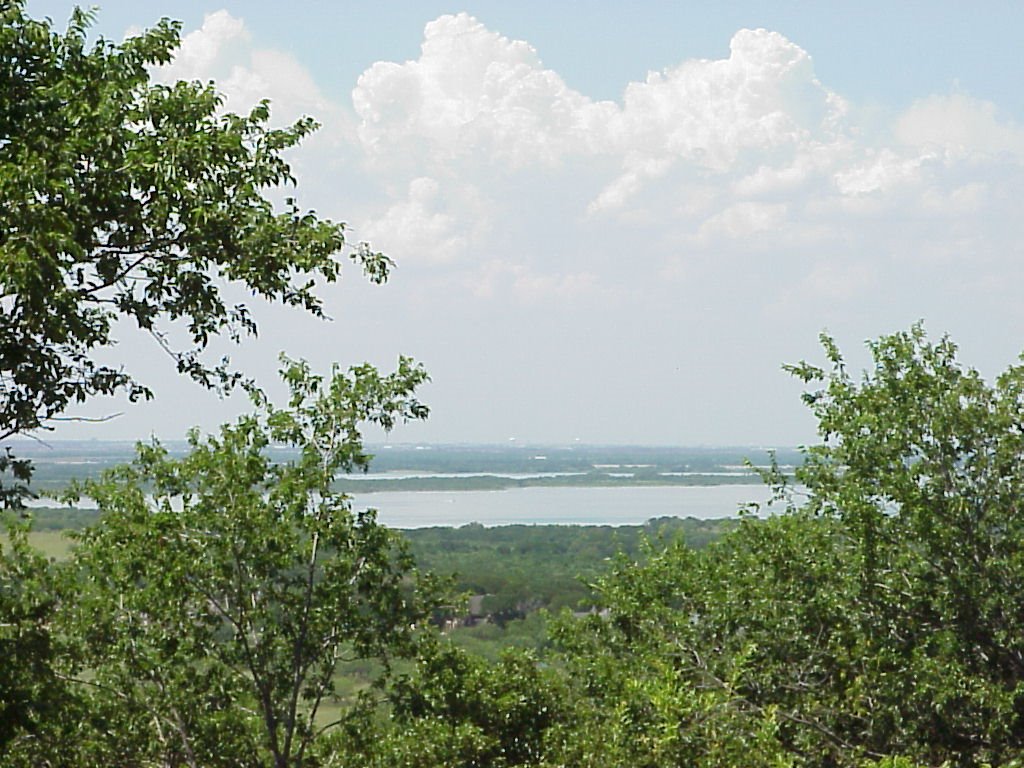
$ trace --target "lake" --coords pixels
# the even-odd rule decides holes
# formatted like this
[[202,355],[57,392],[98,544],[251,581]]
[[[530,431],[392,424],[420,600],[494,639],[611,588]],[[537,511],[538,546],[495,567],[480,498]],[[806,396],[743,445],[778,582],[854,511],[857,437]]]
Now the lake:
[[375,508],[382,523],[398,528],[413,528],[435,526],[459,526],[475,522],[488,526],[518,524],[635,525],[656,517],[671,516],[707,519],[736,516],[739,505],[751,502],[765,503],[769,496],[769,489],[759,485],[717,485],[707,486],[591,487],[531,487],[489,491],[385,491],[353,495],[353,509]]
[[[353,509],[377,508],[380,522],[395,528],[415,528],[437,526],[458,526],[474,523],[490,526],[519,524],[634,525],[641,524],[652,518],[670,516],[706,519],[736,516],[739,506],[751,502],[765,503],[770,493],[766,486],[749,484],[724,484],[707,486],[535,487],[524,487],[499,490],[431,491],[385,491],[352,494]],[[28,502],[30,506],[50,506],[54,502],[44,498]],[[83,499],[79,505],[82,509],[95,508],[92,500]]]

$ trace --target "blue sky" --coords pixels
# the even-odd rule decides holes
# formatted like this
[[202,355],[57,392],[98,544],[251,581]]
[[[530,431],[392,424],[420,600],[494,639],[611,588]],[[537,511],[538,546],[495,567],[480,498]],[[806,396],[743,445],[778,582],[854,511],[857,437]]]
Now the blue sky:
[[[427,0],[339,3],[328,0],[308,0],[287,4],[254,0],[212,3],[201,0],[176,0],[172,3],[142,0],[93,4],[99,9],[97,29],[116,39],[128,28],[146,26],[162,16],[180,19],[189,29],[201,26],[204,15],[222,8],[245,20],[260,43],[300,51],[307,67],[350,81],[376,60],[401,60],[415,56],[425,24],[443,14],[466,11],[508,37],[530,41],[546,65],[561,74],[570,85],[595,98],[618,98],[626,83],[689,58],[713,58],[725,54],[731,35],[741,27],[776,29],[813,53],[819,77],[849,98],[896,108],[924,94],[944,91],[957,84],[977,97],[996,101],[1015,119],[1024,119],[1024,91],[1019,87],[1021,31],[1024,27],[1024,5],[1018,2],[831,2],[624,3],[612,0],[546,2],[539,0],[438,3]],[[74,4],[49,0],[29,1],[30,12],[62,22]]]
[[[1024,68],[1018,46],[1024,32],[1024,5],[1017,3],[467,3],[107,2],[98,13],[97,31],[116,40],[166,14],[183,20],[185,39],[179,59],[154,77],[216,79],[234,111],[271,97],[277,121],[314,113],[324,128],[293,156],[301,203],[349,224],[400,263],[391,286],[370,290],[353,277],[325,294],[335,322],[326,326],[278,309],[262,310],[262,338],[236,353],[239,361],[271,386],[277,351],[306,356],[319,366],[370,360],[387,368],[400,351],[425,361],[434,379],[424,394],[434,410],[430,422],[397,431],[395,440],[632,443],[795,445],[813,439],[813,423],[799,404],[799,386],[779,371],[781,363],[817,355],[816,334],[827,327],[858,363],[862,340],[924,320],[933,335],[948,332],[961,343],[965,360],[991,375],[1012,362],[1024,346],[1022,194],[1024,190]],[[160,372],[166,361],[128,332],[113,358],[159,381],[160,406],[138,407],[106,426],[69,428],[63,436],[180,436],[182,412],[209,429],[233,409]],[[65,19],[69,3],[29,2],[29,13]]]

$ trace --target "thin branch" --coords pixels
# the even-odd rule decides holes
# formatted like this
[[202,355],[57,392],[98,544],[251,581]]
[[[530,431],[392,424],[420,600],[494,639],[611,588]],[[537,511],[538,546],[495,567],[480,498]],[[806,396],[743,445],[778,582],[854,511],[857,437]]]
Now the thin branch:
[[166,339],[165,335],[153,328],[147,329],[150,334],[157,342],[162,349],[177,363],[182,359],[181,353],[175,352]]
[[[318,729],[315,733],[314,738],[318,738],[325,732],[331,728],[335,727],[344,723],[346,719],[340,718],[326,724]],[[383,699],[380,701],[384,701]]]
[[114,285],[126,278],[131,272],[147,260],[159,255],[155,252],[177,245],[177,237],[169,240],[153,242],[120,248],[103,245],[97,245],[94,250],[101,250],[107,253],[126,256],[140,254],[138,258],[132,261],[107,281],[91,285],[79,292],[83,295],[91,295]]
[[39,444],[51,450],[53,449],[53,446],[44,441],[43,439],[26,431],[22,431],[16,427],[12,427],[0,436],[0,441],[2,441],[17,435],[34,441]]
[[[311,545],[311,551],[309,560],[299,635],[294,642],[292,664],[292,688],[287,715],[284,743],[284,753],[290,756],[295,727],[299,696],[305,679],[308,668],[302,662],[308,635],[316,573],[316,560],[319,541],[319,531],[314,530]],[[299,754],[304,750],[304,743]]]
[[[66,682],[89,686],[109,693],[116,697],[126,701],[130,700],[128,695],[122,691],[107,685],[90,680],[67,675],[56,671],[52,674],[59,680]],[[155,716],[155,711],[149,708],[146,709]]]

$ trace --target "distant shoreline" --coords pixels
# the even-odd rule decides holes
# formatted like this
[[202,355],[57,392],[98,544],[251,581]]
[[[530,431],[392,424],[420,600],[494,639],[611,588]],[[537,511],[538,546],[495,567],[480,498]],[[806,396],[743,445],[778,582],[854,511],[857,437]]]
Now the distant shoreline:
[[[578,444],[563,446],[436,444],[390,444],[366,446],[372,457],[368,472],[338,476],[334,489],[351,494],[365,495],[386,492],[442,492],[503,491],[531,488],[621,488],[755,486],[762,482],[757,470],[746,462],[764,466],[771,461],[768,449],[757,447],[725,447],[601,446]],[[55,441],[47,446],[23,440],[9,442],[20,457],[32,459],[35,469],[32,485],[37,492],[57,492],[75,481],[98,477],[105,469],[131,461],[135,454],[134,442],[122,441]],[[802,458],[797,450],[786,448],[774,454],[780,470],[789,475]],[[162,443],[171,456],[183,456],[189,448],[184,440]],[[271,447],[267,451],[272,460],[288,461],[295,452]]]

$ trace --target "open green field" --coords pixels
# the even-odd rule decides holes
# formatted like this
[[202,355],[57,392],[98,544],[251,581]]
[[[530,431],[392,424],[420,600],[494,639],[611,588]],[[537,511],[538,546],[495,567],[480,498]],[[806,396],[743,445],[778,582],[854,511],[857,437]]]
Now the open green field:
[[[73,544],[65,531],[32,531],[29,536],[30,544],[37,549],[48,558],[59,560],[66,558]],[[0,532],[0,545],[6,545],[6,535]]]
[[64,559],[67,555],[70,549],[72,542],[65,531],[40,531],[34,532],[30,535],[30,543],[48,557],[55,559]]

